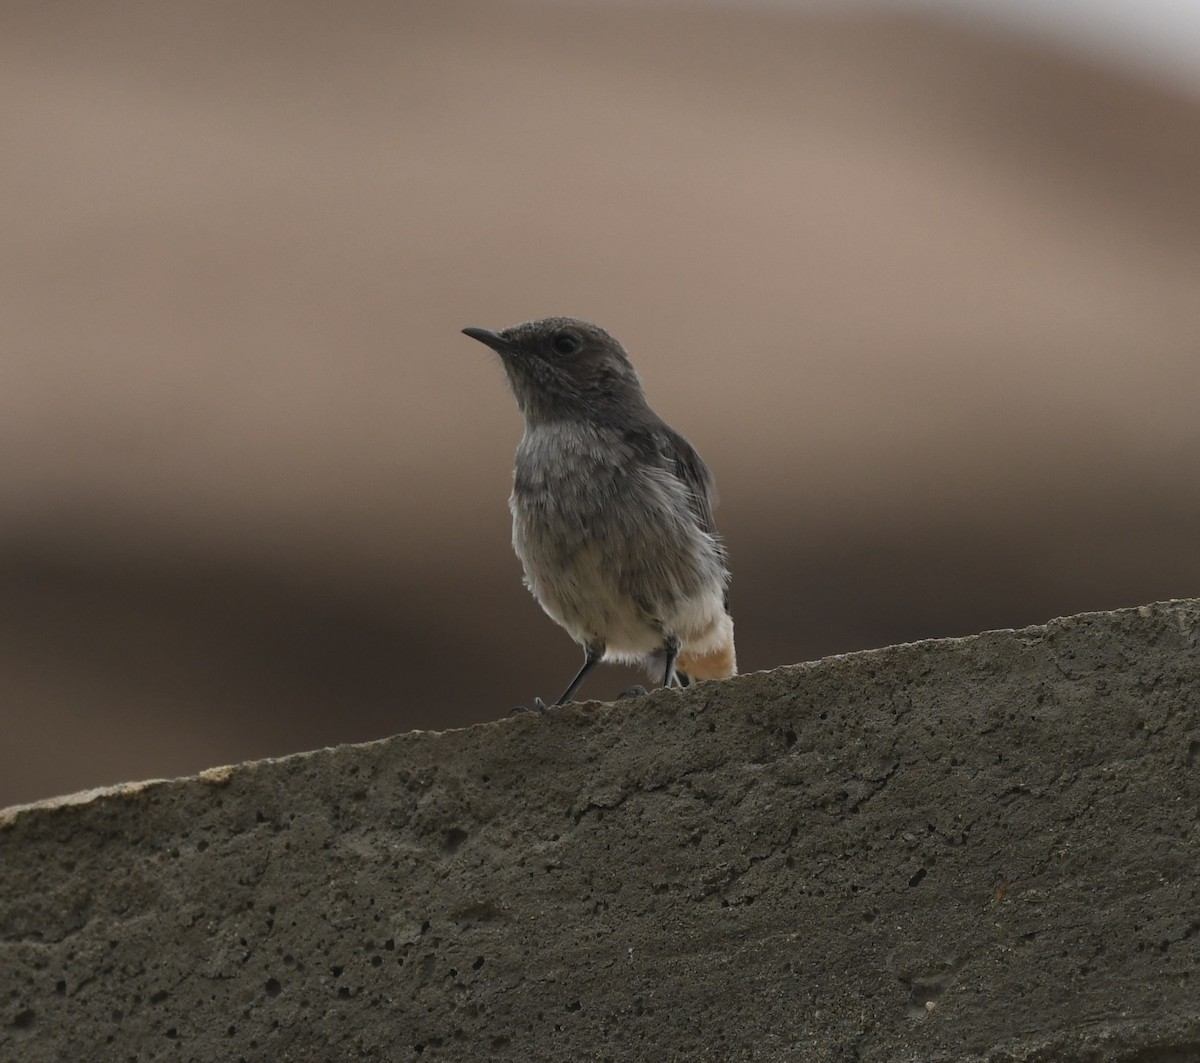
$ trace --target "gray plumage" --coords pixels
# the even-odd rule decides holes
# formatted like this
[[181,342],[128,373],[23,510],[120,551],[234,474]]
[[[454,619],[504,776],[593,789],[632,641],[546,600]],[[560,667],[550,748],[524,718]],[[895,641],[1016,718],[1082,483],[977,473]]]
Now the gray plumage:
[[736,673],[732,626],[724,593],[729,578],[725,553],[714,526],[715,487],[710,471],[686,439],[660,419],[647,404],[637,374],[620,344],[600,327],[570,318],[549,318],[494,332],[478,329],[463,330],[498,352],[525,420],[525,432],[517,449],[511,506],[514,548],[524,567],[526,583],[545,611],[586,649],[585,667],[560,701],[568,698],[597,659],[643,664],[671,682],[675,664],[691,678],[715,678]]

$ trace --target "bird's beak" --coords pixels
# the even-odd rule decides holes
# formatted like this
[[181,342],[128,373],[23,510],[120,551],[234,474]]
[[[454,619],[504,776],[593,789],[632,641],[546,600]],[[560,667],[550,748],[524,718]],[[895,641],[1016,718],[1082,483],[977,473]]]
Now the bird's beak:
[[507,351],[510,347],[509,341],[499,333],[486,329],[468,327],[461,330],[464,334],[488,346],[498,352]]

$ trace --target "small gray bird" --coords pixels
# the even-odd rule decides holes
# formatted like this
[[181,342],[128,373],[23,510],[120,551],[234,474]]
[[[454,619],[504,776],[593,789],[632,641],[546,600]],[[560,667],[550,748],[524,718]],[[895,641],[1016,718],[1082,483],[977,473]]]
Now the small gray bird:
[[585,649],[585,663],[555,705],[566,703],[600,660],[641,664],[665,685],[736,675],[733,623],[728,610],[726,555],[714,526],[715,489],[712,474],[688,441],[664,422],[647,404],[639,379],[621,344],[599,326],[569,318],[548,318],[497,331],[469,327],[462,331],[498,353],[526,423],[516,454],[511,506],[514,548],[524,568],[526,584],[546,613]]

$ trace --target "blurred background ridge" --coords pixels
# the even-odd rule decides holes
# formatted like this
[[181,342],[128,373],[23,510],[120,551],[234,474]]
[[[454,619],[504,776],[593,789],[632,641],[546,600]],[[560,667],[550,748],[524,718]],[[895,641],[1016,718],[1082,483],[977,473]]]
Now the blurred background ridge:
[[[1200,317],[1200,104],[1183,62],[1102,50],[1081,3],[1045,36],[1017,35],[1004,5],[969,4],[976,19],[944,18],[944,5],[855,5],[849,18],[821,6],[450,2],[391,6],[352,2],[0,6],[0,296],[0,714],[0,805],[92,785],[493,717],[561,688],[579,653],[522,589],[505,506],[520,419],[497,364],[457,330],[561,313],[593,318],[625,342],[657,410],[692,439],[716,473],[735,579],[732,598],[744,671],[897,641],[1031,623],[1071,612],[1198,594]],[[612,698],[630,678],[608,669],[589,680],[585,696]]]

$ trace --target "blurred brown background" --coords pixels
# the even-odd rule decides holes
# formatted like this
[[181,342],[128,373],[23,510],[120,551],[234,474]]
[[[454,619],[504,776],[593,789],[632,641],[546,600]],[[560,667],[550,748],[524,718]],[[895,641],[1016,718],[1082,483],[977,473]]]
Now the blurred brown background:
[[[495,717],[563,686],[580,654],[525,593],[510,547],[506,498],[520,419],[497,364],[457,330],[561,313],[598,320],[627,344],[658,410],[695,442],[718,476],[743,671],[898,641],[1038,622],[1066,613],[1200,594],[1197,393],[1200,386],[1200,105],[1185,92],[1052,46],[955,23],[862,9],[851,17],[742,7],[353,3],[6,4],[0,11],[0,448],[0,805],[110,782]],[[584,693],[611,698],[632,677],[605,669]]]

